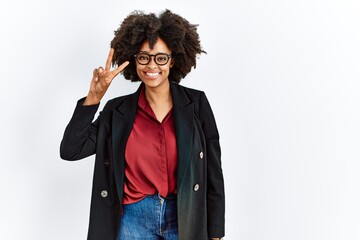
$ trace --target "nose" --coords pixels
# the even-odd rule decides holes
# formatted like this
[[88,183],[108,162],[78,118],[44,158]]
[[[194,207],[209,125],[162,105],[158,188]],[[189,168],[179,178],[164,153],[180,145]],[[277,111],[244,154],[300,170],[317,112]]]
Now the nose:
[[147,65],[148,68],[153,69],[157,67],[157,63],[155,61],[155,56],[150,56],[150,61]]

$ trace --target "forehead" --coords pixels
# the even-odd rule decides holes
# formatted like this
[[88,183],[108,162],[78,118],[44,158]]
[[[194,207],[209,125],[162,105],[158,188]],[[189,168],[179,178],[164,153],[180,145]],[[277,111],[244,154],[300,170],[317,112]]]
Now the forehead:
[[171,51],[168,47],[166,43],[160,38],[158,38],[155,44],[151,50],[150,46],[149,41],[146,40],[142,45],[139,50],[140,51],[142,51],[150,53],[171,53]]

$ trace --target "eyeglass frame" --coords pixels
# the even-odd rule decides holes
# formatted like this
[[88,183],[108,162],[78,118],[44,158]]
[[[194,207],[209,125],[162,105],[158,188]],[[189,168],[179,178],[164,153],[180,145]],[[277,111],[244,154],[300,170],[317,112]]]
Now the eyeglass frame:
[[[135,53],[134,57],[137,63],[141,65],[147,65],[151,62],[151,58],[153,58],[155,63],[160,66],[163,66],[167,64],[172,57],[172,55],[171,54],[163,53],[149,54],[145,52],[141,52],[136,54]],[[137,58],[139,54],[144,54],[148,56],[149,56],[149,61],[145,64],[140,63]],[[166,55],[168,58],[166,63],[162,64],[157,63],[156,59],[156,55],[157,56],[160,55]]]

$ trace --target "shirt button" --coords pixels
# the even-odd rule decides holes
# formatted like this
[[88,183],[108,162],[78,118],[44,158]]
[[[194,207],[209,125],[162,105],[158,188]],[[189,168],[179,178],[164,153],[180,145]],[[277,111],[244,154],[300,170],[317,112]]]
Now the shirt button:
[[107,166],[111,165],[110,164],[110,161],[107,159],[104,160],[104,165]]
[[200,159],[203,159],[203,152],[200,152],[199,157],[200,155]]
[[101,191],[101,196],[104,198],[108,196],[108,192],[106,190],[102,190],[104,191]]
[[194,189],[195,192],[199,190],[199,184],[195,184],[193,189]]

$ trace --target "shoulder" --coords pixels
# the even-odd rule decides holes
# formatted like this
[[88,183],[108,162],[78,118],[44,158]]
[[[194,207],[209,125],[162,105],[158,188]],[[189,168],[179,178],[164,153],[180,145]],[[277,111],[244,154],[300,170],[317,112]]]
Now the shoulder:
[[186,92],[192,95],[200,95],[205,93],[201,90],[196,89],[187,87],[176,83],[172,83],[173,85],[174,86],[180,89],[181,89]]
[[130,100],[135,93],[131,93],[133,94],[129,94],[113,98],[114,99],[111,99],[107,102],[105,106],[108,108],[115,108],[122,104],[125,100],[126,101]]
[[181,97],[185,97],[186,96],[190,101],[195,103],[196,104],[201,102],[201,99],[205,97],[205,95],[204,91],[196,89],[183,86],[176,83],[172,83],[172,88],[177,91],[172,91],[175,92],[177,93],[175,94],[183,95],[185,95]]
[[176,96],[173,96],[173,100],[175,100],[175,104],[178,105],[182,106],[186,106],[189,104],[193,104],[194,106],[195,113],[201,118],[203,117],[204,119],[208,118],[209,115],[212,115],[212,110],[209,102],[204,92],[204,91],[191,88],[179,85],[180,84],[173,83],[172,86],[172,93]]
[[102,110],[103,113],[111,112],[115,109],[124,109],[128,111],[129,110],[134,107],[136,107],[138,95],[136,91],[135,93],[133,93],[121,96],[111,99],[108,101],[106,103],[103,109]]

